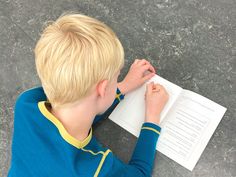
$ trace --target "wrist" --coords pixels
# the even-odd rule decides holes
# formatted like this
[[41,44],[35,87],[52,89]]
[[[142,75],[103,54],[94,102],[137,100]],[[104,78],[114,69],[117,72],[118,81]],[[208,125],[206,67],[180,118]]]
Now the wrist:
[[121,93],[125,95],[128,91],[127,87],[124,82],[119,82],[118,85],[117,85]]
[[154,123],[159,125],[160,123],[160,116],[146,116],[145,122],[149,122]]
[[152,123],[159,126],[160,125],[160,121],[152,120],[146,120],[145,123]]

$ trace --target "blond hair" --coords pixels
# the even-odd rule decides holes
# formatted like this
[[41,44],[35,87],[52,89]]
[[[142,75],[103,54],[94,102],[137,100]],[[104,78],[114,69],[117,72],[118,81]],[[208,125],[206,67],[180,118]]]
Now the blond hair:
[[124,50],[119,40],[114,32],[105,24],[93,18],[79,14],[69,14],[60,17],[57,20],[46,27],[36,45],[35,52],[36,68],[45,93],[50,103],[55,107],[59,107],[69,103],[73,103],[76,102],[87,95],[90,91],[92,87],[100,81],[106,79],[111,81],[116,73],[124,66]]

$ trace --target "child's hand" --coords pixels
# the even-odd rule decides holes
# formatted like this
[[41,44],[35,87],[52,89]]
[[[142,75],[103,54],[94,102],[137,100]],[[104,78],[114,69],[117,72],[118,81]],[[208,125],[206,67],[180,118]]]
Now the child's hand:
[[169,96],[167,92],[163,86],[159,84],[154,84],[154,82],[153,82],[146,84],[145,103],[146,101],[145,107],[146,105],[145,116],[145,121],[147,122],[151,122],[157,124],[161,123],[160,122],[160,115],[166,104],[169,98]]
[[118,88],[120,89],[123,94],[125,94],[139,87],[145,83],[148,80],[155,75],[155,70],[154,68],[147,60],[143,59],[142,60],[136,59],[132,65],[131,66],[128,73],[122,82],[118,83]]

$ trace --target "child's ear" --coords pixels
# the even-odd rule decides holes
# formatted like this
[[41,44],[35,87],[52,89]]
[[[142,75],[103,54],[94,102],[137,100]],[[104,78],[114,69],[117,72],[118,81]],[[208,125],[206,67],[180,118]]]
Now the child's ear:
[[105,97],[106,92],[108,85],[108,80],[103,80],[98,83],[96,88],[98,96],[103,97],[101,98]]

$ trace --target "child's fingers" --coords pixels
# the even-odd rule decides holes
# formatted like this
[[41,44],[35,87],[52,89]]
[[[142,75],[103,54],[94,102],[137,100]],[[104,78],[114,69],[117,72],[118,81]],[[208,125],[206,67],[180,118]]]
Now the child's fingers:
[[155,73],[155,70],[152,65],[148,64],[144,65],[143,64],[141,71],[142,69],[142,72],[148,71],[152,71],[150,72]]
[[155,73],[150,72],[150,73],[145,75],[142,79],[143,82],[146,82],[147,81],[155,75]]
[[141,66],[142,65],[150,64],[147,60],[143,59],[142,60],[141,59],[139,63],[137,63]]
[[150,68],[151,72],[155,73],[156,72],[153,66],[150,64]]
[[161,85],[157,83],[153,86],[153,91],[156,92],[160,92],[161,88],[162,90],[162,85]]
[[140,60],[141,59],[135,59],[134,63],[132,64],[136,64],[143,67],[143,66],[147,67],[148,65],[148,68],[147,69],[154,73],[156,73],[155,69],[150,63],[150,62],[144,59]]
[[155,73],[155,70],[153,66],[149,63],[146,64],[141,67],[144,67],[144,69],[148,70],[154,73]]
[[132,63],[135,64],[137,64],[141,61],[138,59],[134,59],[136,60]]

